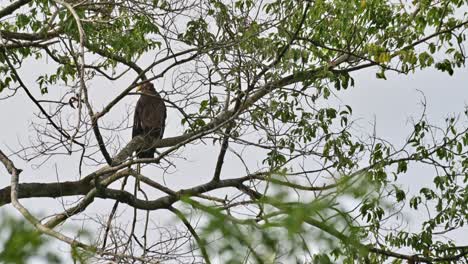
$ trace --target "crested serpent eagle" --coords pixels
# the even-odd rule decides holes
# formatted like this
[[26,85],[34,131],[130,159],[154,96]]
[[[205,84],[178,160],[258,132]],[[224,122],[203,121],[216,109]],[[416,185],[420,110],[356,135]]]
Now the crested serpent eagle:
[[[166,108],[163,100],[159,94],[155,89],[152,83],[146,82],[139,86],[138,86],[136,91],[142,93],[138,101],[137,102],[134,114],[134,121],[132,133],[132,138],[141,135],[152,140],[162,138],[165,130]],[[149,148],[142,148],[136,150],[138,158],[154,158],[155,147],[151,147]]]

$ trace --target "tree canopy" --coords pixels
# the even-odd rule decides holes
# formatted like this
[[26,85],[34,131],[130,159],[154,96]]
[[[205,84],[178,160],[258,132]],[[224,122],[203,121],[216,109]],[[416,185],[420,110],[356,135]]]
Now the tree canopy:
[[[4,206],[11,203],[39,232],[69,244],[74,258],[78,260],[153,263],[169,262],[238,263],[338,263],[467,263],[468,246],[446,237],[448,232],[466,232],[468,193],[468,109],[448,117],[443,127],[431,124],[423,111],[402,145],[394,144],[356,126],[352,106],[331,102],[343,90],[360,85],[354,78],[362,70],[373,69],[376,78],[386,79],[389,72],[406,75],[431,67],[451,75],[465,63],[468,0],[389,1],[385,0],[274,0],[270,1],[112,0],[17,0],[0,2],[0,97],[5,101],[22,98],[21,104],[34,106],[35,114],[27,135],[29,140],[8,151],[1,146],[0,159],[11,178],[10,185],[0,190],[0,204]],[[166,102],[170,130],[166,129],[165,138],[152,140],[141,136],[130,139],[132,109],[136,98],[134,88],[145,81],[151,81]],[[210,165],[199,168],[207,177],[188,181],[189,185],[169,186],[162,176],[176,172],[191,178],[197,163],[190,170],[182,171],[180,164],[203,148],[210,148],[214,154]],[[432,185],[411,193],[398,181],[416,167],[429,167]],[[35,199],[38,210],[44,198],[62,198],[62,211],[41,219],[23,204],[25,198]],[[73,164],[56,171],[55,183],[38,177],[32,182],[19,182],[24,175],[61,162]],[[77,223],[99,231],[89,240],[65,227]],[[406,212],[427,211],[411,231],[403,221]],[[155,158],[135,158],[134,150],[154,146],[158,150]],[[177,229],[157,222],[162,215],[178,220]],[[237,170],[227,170],[224,165],[234,159],[239,165]],[[98,212],[88,213],[89,208],[103,200],[110,203],[101,204]],[[134,167],[138,164],[145,165],[140,174]],[[9,130],[8,124],[1,124],[2,130]],[[130,223],[123,220],[123,215],[130,216]]]

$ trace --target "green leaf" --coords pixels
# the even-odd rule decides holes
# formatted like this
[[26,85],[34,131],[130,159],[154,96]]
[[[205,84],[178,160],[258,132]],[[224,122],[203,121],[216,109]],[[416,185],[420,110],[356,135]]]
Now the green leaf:
[[379,79],[382,79],[387,80],[387,79],[385,75],[385,71],[383,70],[381,71],[376,73],[376,77]]

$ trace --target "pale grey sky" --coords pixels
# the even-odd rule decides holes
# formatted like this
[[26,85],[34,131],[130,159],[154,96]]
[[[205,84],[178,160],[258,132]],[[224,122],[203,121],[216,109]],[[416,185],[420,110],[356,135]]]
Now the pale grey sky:
[[[468,68],[457,70],[453,76],[433,70],[418,71],[407,76],[388,73],[386,81],[375,79],[376,68],[352,74],[357,84],[345,91],[334,91],[339,100],[331,99],[353,107],[353,118],[362,127],[364,132],[372,133],[372,124],[376,119],[376,131],[378,136],[386,139],[400,146],[409,134],[412,127],[411,118],[418,118],[422,110],[421,101],[423,92],[427,101],[427,114],[432,123],[443,126],[445,117],[462,112],[468,103]],[[14,97],[0,102],[0,124],[2,124],[0,138],[0,148],[8,154],[20,148],[19,142],[27,146],[29,137],[35,137],[31,123],[38,111],[29,101],[21,89]],[[167,185],[175,189],[184,188],[209,180],[214,169],[214,164],[218,151],[218,146],[213,147],[211,142],[203,143],[199,142],[195,145],[188,145],[181,153],[185,159],[176,159],[172,160],[177,166],[177,170],[172,169],[170,174],[163,176]],[[24,170],[21,176],[21,182],[48,182],[74,180],[78,179],[77,168],[78,155],[70,159],[68,156],[58,156],[50,160],[42,167],[36,168],[15,157],[11,157],[18,167]],[[114,83],[103,81],[89,83],[94,106],[99,109],[131,82],[132,78],[129,77]],[[62,201],[76,201],[76,197],[65,199],[31,199],[22,201],[33,212],[43,216],[63,210]],[[408,174],[400,178],[399,182],[411,193],[417,191],[423,185],[431,184],[432,179],[425,168],[412,168]],[[46,70],[53,67],[45,61],[32,61],[21,68],[21,74],[35,95],[40,96],[35,82],[37,69]],[[125,113],[134,106],[137,96],[132,96],[122,101],[105,120],[109,122],[119,122],[125,118]],[[231,154],[227,154],[224,170],[226,176],[240,176],[244,171],[241,163]],[[166,137],[174,136],[180,133],[180,114],[171,110],[168,115]],[[97,213],[106,214],[110,212],[113,203],[109,201],[99,201],[86,210],[86,215],[93,216]],[[10,177],[2,167],[0,171],[0,187],[8,186]],[[449,235],[460,242],[468,243],[468,237],[460,232]],[[160,170],[151,169],[152,178],[159,182],[164,182]],[[261,159],[257,159],[254,153],[244,153],[248,157],[252,157],[252,166],[261,165]],[[154,83],[158,88],[170,85],[170,81],[160,79]],[[130,140],[131,134],[130,129],[119,134],[125,140]],[[170,219],[155,218],[163,224],[171,224]],[[48,97],[59,95],[60,91],[49,90]],[[95,168],[89,167],[84,170],[84,175]],[[5,206],[1,210],[13,211],[10,206]],[[57,180],[56,167],[60,174]],[[79,226],[80,222],[75,222],[75,226]],[[69,170],[70,174],[62,173]]]

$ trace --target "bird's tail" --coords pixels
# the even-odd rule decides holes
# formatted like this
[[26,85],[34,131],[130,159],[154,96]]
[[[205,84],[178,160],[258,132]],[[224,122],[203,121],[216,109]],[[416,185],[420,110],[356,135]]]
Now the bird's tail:
[[148,148],[150,149],[145,149],[138,152],[137,155],[138,158],[154,158],[155,148]]

